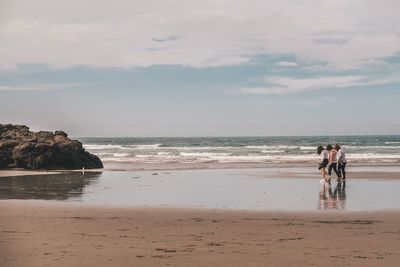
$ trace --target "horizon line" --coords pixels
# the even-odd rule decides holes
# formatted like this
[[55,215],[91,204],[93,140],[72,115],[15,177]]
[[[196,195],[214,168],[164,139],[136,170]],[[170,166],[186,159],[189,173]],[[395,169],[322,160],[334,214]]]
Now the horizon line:
[[364,136],[400,136],[400,134],[338,134],[334,135],[330,134],[332,135],[241,135],[233,136],[235,135],[230,136],[226,135],[227,136],[70,136],[69,134],[69,137],[78,138],[230,138],[239,137],[249,138],[272,137],[341,137],[345,136],[349,137]]

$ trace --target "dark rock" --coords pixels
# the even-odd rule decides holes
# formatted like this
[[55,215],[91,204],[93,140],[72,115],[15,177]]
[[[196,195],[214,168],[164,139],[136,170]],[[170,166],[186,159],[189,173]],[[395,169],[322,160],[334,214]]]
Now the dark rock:
[[65,137],[69,136],[63,131],[59,130],[57,131],[55,131],[54,135],[60,135]]
[[3,168],[7,167],[9,164],[10,163],[8,159],[9,159],[6,154],[1,151],[3,150],[0,150],[0,169]]
[[39,131],[37,134],[40,136],[38,137],[45,138],[49,138],[53,136],[53,133],[49,131]]
[[84,167],[85,169],[102,168],[103,164],[98,157],[88,152],[83,148],[82,143],[76,140],[72,140],[68,138],[66,133],[62,131],[57,131],[54,133],[46,131],[34,132],[29,131],[29,127],[18,125],[13,125],[9,124],[5,125],[0,124],[0,168],[10,167],[14,167],[32,169],[80,169]]
[[0,124],[0,134],[2,134],[2,133],[10,130],[15,131],[24,132],[28,132],[29,130],[30,129],[26,126],[24,125],[20,125],[4,124],[5,125]]

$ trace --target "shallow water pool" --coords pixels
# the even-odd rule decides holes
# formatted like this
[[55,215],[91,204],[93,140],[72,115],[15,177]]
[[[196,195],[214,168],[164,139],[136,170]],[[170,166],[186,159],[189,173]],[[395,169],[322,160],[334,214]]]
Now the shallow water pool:
[[85,204],[131,207],[172,207],[271,211],[309,211],[328,210],[361,211],[396,210],[400,209],[400,180],[348,180],[346,186],[333,182],[331,190],[323,190],[318,178],[306,178],[274,177],[274,173],[269,171],[267,176],[262,170],[195,170],[155,172],[149,171],[118,171],[90,172],[83,173],[77,172],[63,173],[52,175],[9,177],[0,178],[0,199],[40,199],[54,201],[79,202]]

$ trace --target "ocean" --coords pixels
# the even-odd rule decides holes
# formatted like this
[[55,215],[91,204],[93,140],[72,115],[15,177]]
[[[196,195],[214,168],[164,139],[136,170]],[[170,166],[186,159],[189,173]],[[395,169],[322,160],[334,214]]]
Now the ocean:
[[78,138],[83,144],[86,150],[99,156],[103,162],[152,163],[255,163],[282,163],[289,162],[298,163],[315,162],[319,160],[316,150],[317,145],[340,144],[347,157],[348,161],[366,163],[376,163],[395,164],[400,163],[400,135],[381,136],[336,136],[256,137],[140,137],[86,137]]

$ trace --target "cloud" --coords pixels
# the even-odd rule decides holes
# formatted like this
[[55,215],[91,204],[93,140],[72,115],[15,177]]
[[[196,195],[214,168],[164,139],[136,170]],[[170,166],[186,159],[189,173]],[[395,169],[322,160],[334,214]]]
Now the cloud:
[[297,93],[307,91],[333,88],[346,88],[360,86],[380,85],[400,82],[400,76],[392,76],[380,78],[375,78],[371,79],[362,75],[347,75],[343,76],[330,76],[310,78],[273,77],[265,77],[265,86],[261,87],[243,87],[235,93],[244,94],[275,94],[279,95],[293,93]]
[[[202,1],[186,0],[159,1],[155,0],[142,1],[120,0],[117,5],[111,0],[88,0],[84,1],[72,0],[41,0],[39,4],[34,1],[12,0],[2,0],[0,13],[0,56],[1,60],[0,68],[12,68],[21,63],[46,63],[59,68],[77,65],[87,65],[97,67],[124,67],[169,64],[199,67],[234,65],[246,63],[252,56],[264,54],[292,54],[300,61],[311,62],[315,61],[324,62],[338,69],[351,68],[359,65],[367,59],[389,57],[400,50],[400,17],[398,13],[400,2],[396,0],[386,0],[382,3],[374,0],[301,1],[283,0],[254,0],[251,5],[246,1],[206,0]],[[163,45],[163,49],[148,49],[158,44]],[[178,38],[180,42],[172,42]]]
[[162,42],[173,41],[183,38],[182,36],[175,35],[171,35],[173,36],[170,36],[162,38],[152,38],[153,41],[158,42]]
[[295,67],[299,65],[295,62],[284,61],[280,61],[281,62],[277,62],[275,65],[282,67]]

